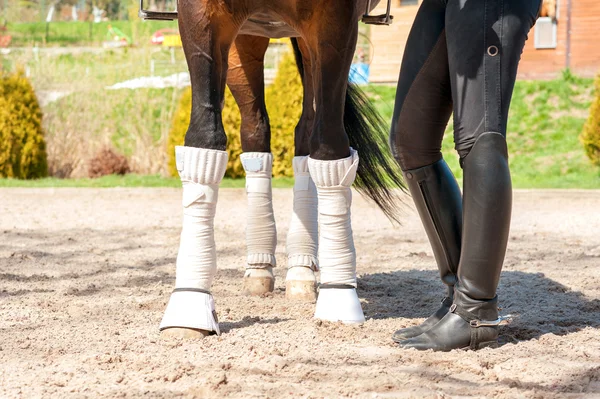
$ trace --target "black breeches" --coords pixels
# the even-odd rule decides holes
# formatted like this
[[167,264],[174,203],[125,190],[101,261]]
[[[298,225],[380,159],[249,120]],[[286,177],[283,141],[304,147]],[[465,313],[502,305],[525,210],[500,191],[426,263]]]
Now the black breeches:
[[441,143],[450,115],[454,112],[454,135],[455,147],[462,159],[468,154],[476,139],[484,132],[496,132],[505,136],[508,112],[520,57],[529,31],[535,22],[541,4],[541,0],[423,0],[408,39],[404,55],[397,89],[390,141],[393,153],[403,170],[413,169],[434,163],[442,158]]

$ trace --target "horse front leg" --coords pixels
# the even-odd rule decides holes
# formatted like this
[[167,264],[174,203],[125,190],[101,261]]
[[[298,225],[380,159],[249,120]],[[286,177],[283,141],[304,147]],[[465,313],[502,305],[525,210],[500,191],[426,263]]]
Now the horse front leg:
[[218,3],[208,0],[198,1],[180,0],[179,23],[183,46],[190,73],[192,89],[192,108],[190,124],[185,137],[185,145],[176,147],[176,162],[183,187],[183,225],[176,268],[176,282],[160,326],[161,335],[193,338],[220,333],[213,300],[210,289],[216,270],[216,252],[214,236],[214,220],[220,183],[227,168],[226,138],[221,117],[221,107],[224,93],[228,51],[238,29],[230,12]]
[[274,290],[274,280],[273,269],[276,265],[275,251],[277,242],[277,236],[272,199],[272,171],[273,157],[270,151],[270,126],[264,98],[264,56],[269,44],[269,38],[246,35],[238,35],[230,52],[227,83],[240,109],[241,117],[241,136],[242,150],[241,159],[246,175],[247,211],[246,233],[247,253],[246,271],[244,277],[244,293],[252,295],[260,295]]
[[286,298],[294,300],[311,301],[316,300],[316,278],[315,273],[318,269],[318,202],[316,186],[310,175],[308,167],[309,149],[309,139],[312,131],[315,116],[312,65],[308,48],[303,39],[292,39],[297,62],[301,73],[304,94],[302,114],[295,130],[295,156],[293,160],[293,168],[295,180],[294,187],[293,209],[286,244],[286,249],[288,257],[288,270],[286,276]]
[[357,152],[349,147],[349,140],[344,128],[343,117],[348,75],[356,44],[358,29],[358,15],[352,4],[342,5],[338,2],[327,2],[302,33],[311,54],[316,106],[314,129],[310,141],[310,157],[308,161],[308,168],[317,188],[319,215],[319,259],[321,274],[321,283],[315,311],[315,318],[350,323],[364,322],[364,316],[356,291],[356,259],[351,222],[352,184],[356,177],[359,159]]

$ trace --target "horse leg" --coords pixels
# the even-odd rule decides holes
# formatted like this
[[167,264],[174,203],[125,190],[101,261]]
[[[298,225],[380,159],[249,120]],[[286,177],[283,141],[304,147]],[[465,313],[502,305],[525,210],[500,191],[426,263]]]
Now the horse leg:
[[272,189],[271,185],[273,157],[270,151],[270,126],[264,98],[264,56],[269,44],[269,38],[246,35],[238,35],[230,51],[227,83],[240,109],[241,115],[241,140],[243,152],[240,157],[246,174],[247,210],[246,241],[247,245],[247,260],[244,278],[244,292],[251,295],[260,295],[274,290],[274,278],[272,269],[276,266],[275,252],[277,241],[277,235],[272,200]]
[[349,147],[349,140],[344,128],[344,110],[349,70],[356,44],[358,29],[358,13],[351,4],[344,5],[339,2],[323,2],[323,6],[318,15],[314,16],[309,24],[303,26],[302,35],[306,40],[311,55],[316,106],[314,130],[310,139],[310,156],[308,160],[308,168],[317,188],[318,198],[320,236],[319,241],[319,259],[321,274],[321,284],[314,317],[321,319],[351,323],[359,323],[365,320],[356,291],[356,254],[353,241],[350,210],[352,199],[351,186],[356,177],[359,159],[357,152]]
[[286,242],[286,249],[288,257],[288,269],[286,277],[286,299],[313,301],[316,299],[316,279],[315,272],[318,268],[317,252],[318,246],[318,209],[317,190],[308,170],[309,138],[312,131],[315,114],[312,66],[310,60],[310,54],[305,42],[301,39],[292,39],[301,76],[304,90],[302,115],[295,129],[295,156],[293,160],[293,167],[295,179],[294,188],[293,210]]
[[216,251],[214,237],[214,220],[219,186],[227,167],[226,138],[221,117],[221,106],[224,94],[228,52],[240,26],[233,23],[244,19],[233,15],[223,4],[206,0],[200,1],[180,0],[179,24],[184,51],[190,72],[192,91],[192,108],[190,124],[185,139],[185,145],[176,147],[176,162],[183,187],[183,225],[177,262],[175,289],[172,293],[160,326],[162,336],[188,337],[193,338],[220,333],[210,287],[216,271]]

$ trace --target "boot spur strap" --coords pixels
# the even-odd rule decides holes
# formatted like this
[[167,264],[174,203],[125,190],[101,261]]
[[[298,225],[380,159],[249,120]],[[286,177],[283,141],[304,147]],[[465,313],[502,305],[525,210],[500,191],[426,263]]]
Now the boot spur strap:
[[454,304],[449,309],[449,311],[456,314],[469,323],[470,329],[470,343],[469,348],[472,350],[476,350],[489,345],[490,344],[496,345],[495,340],[491,341],[483,339],[482,335],[485,336],[485,332],[480,331],[478,327],[496,327],[503,324],[508,324],[512,319],[511,315],[505,316],[501,316],[494,320],[481,320],[470,312],[466,311]]
[[512,315],[508,315],[504,316],[500,316],[495,320],[472,320],[469,322],[470,326],[474,328],[483,327],[493,327],[508,324],[512,322]]

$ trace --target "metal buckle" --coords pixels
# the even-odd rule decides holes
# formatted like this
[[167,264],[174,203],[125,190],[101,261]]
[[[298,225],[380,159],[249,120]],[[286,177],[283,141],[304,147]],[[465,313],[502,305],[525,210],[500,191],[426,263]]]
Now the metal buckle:
[[505,324],[507,324],[511,323],[513,319],[511,314],[506,316],[501,316],[497,318],[499,319],[489,321],[485,320],[473,320],[469,322],[470,326],[474,328],[485,327],[493,327]]
[[371,15],[369,14],[371,7],[371,0],[367,0],[367,4],[365,13],[362,17],[361,21],[366,24],[379,25],[388,25],[392,24],[394,16],[390,15],[391,9],[391,0],[387,0],[387,8],[385,14],[377,15]]
[[144,0],[140,0],[139,14],[138,12],[139,17],[145,20],[164,20],[168,21],[177,20],[178,16],[178,12],[176,11],[165,12],[161,11],[152,11],[144,9]]

